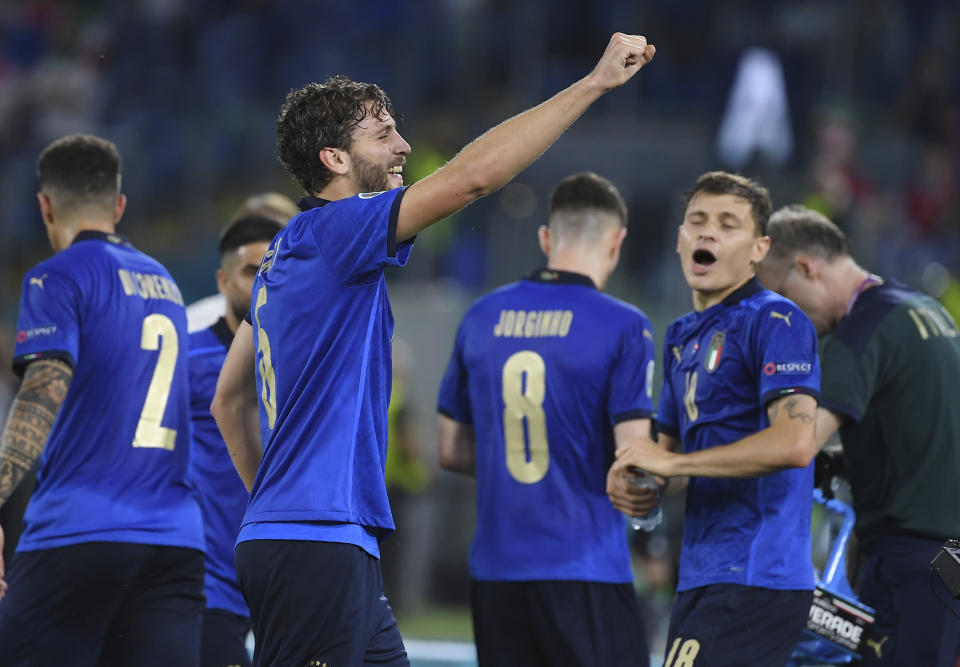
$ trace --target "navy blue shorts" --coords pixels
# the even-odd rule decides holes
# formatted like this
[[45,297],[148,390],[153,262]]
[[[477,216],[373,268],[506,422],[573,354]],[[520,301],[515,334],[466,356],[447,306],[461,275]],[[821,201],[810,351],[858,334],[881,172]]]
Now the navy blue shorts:
[[960,614],[960,606],[950,595],[937,575],[931,572],[930,562],[945,541],[904,536],[882,538],[867,548],[861,578],[860,600],[876,610],[876,620],[862,660],[862,665],[921,665],[925,667],[954,667],[960,654],[960,622],[943,603],[948,603],[956,614]]
[[204,610],[200,667],[250,667],[251,661],[245,642],[251,625],[249,619],[226,610],[209,608]]
[[646,667],[649,663],[649,652],[636,595],[632,585],[575,581],[539,581],[519,582],[474,580],[472,584],[472,609],[479,666],[518,667],[548,667],[556,665],[581,665]]
[[664,667],[781,667],[786,665],[802,635],[813,599],[812,590],[778,590],[733,584],[714,584],[677,593],[669,628]]
[[382,592],[382,578],[379,561],[355,545],[327,542],[275,540],[255,540],[238,543],[236,553],[238,581],[250,611],[255,643],[253,665],[307,666],[312,665],[350,666],[369,665],[409,666],[409,662],[392,610]]
[[95,542],[15,554],[8,593],[0,604],[0,666],[11,667],[25,665],[68,665],[75,667],[102,665],[169,666],[173,665],[198,666],[203,606],[203,553],[194,549],[111,542]]

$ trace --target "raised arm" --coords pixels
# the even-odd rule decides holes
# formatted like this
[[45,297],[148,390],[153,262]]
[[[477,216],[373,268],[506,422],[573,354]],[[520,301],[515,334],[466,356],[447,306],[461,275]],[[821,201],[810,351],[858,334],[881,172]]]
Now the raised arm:
[[253,342],[251,325],[244,320],[239,326],[220,373],[213,402],[210,409],[224,439],[233,462],[248,492],[252,489],[262,455],[259,426],[259,419],[254,368],[255,350]]
[[476,475],[475,444],[475,433],[472,425],[459,422],[440,413],[438,417],[438,455],[439,465],[446,470],[472,476]]
[[[0,507],[4,504],[41,455],[72,380],[74,370],[63,361],[51,359],[35,361],[27,366],[22,383],[11,406],[0,443]],[[4,536],[0,527],[0,598],[5,594],[7,586],[4,580],[5,570],[2,555]]]
[[613,468],[619,470],[628,466],[635,466],[663,477],[686,476],[721,477],[754,477],[790,468],[803,468],[809,464],[819,448],[814,436],[816,407],[816,400],[811,396],[803,394],[792,394],[773,401],[766,407],[771,426],[735,442],[685,454],[669,452],[654,445],[640,441],[631,444],[618,459]]
[[606,92],[625,83],[655,56],[655,47],[648,44],[643,36],[616,33],[612,37],[602,57],[591,73],[546,101],[498,125],[469,144],[445,166],[410,187],[401,202],[397,227],[397,241],[408,239],[432,224],[463,208],[478,198],[496,191],[536,159],[594,102]]

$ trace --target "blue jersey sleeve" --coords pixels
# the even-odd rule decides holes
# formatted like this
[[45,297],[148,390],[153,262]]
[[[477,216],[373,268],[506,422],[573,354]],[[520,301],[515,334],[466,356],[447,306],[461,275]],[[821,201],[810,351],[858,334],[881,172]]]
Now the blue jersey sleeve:
[[664,344],[662,363],[663,380],[659,398],[659,403],[656,420],[657,430],[673,437],[680,437],[680,423],[677,409],[676,396],[672,386],[672,374],[670,373],[671,355],[668,337]]
[[440,386],[438,398],[438,412],[458,422],[466,424],[473,424],[472,413],[469,398],[468,376],[463,357],[464,324],[462,323],[458,331],[455,346]]
[[21,377],[27,364],[38,359],[59,358],[75,367],[78,355],[79,325],[82,303],[80,290],[72,278],[45,264],[41,264],[27,273],[23,282],[13,365],[14,372]]
[[756,368],[759,378],[759,397],[763,405],[782,396],[797,393],[808,394],[819,400],[820,378],[816,331],[812,323],[800,309],[790,302],[778,302],[764,309],[758,320],[756,339],[757,364]]
[[631,419],[644,419],[651,418],[653,412],[652,397],[655,356],[652,327],[643,317],[638,317],[625,331],[621,338],[619,355],[615,363],[612,375],[607,410],[612,425]]
[[412,247],[412,240],[397,244],[396,229],[400,204],[406,188],[376,193],[364,193],[328,204],[324,208],[334,207],[324,218],[321,223],[312,227],[317,243],[326,263],[337,278],[344,282],[364,281],[370,274],[388,266],[402,266],[406,264]]

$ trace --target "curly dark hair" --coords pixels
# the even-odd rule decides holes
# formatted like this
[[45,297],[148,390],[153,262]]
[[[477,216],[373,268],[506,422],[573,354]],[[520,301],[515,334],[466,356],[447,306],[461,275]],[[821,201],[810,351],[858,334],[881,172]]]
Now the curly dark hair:
[[765,236],[767,232],[767,224],[772,212],[772,204],[768,190],[757,182],[741,175],[722,171],[712,171],[703,174],[699,177],[690,191],[685,194],[685,204],[688,205],[695,196],[702,193],[716,195],[729,194],[745,200],[750,204],[753,219],[759,236]]
[[355,82],[342,75],[336,75],[320,83],[311,83],[299,89],[288,92],[277,121],[279,160],[310,196],[319,192],[332,180],[333,175],[319,159],[320,150],[327,147],[349,150],[351,143],[353,129],[371,113],[376,117],[387,114],[399,120],[403,117],[396,113],[390,100],[380,86],[371,83]]

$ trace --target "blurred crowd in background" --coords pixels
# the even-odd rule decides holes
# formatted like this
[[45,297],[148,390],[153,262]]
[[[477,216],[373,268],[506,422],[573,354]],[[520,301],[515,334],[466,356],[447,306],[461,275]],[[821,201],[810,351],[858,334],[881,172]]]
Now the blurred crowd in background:
[[[215,292],[216,236],[238,204],[250,194],[274,189],[297,199],[301,194],[275,159],[275,117],[287,90],[336,73],[381,84],[405,118],[399,130],[413,147],[404,176],[411,183],[444,163],[467,141],[492,124],[552,94],[588,72],[612,31],[643,33],[659,51],[637,82],[603,98],[541,161],[497,193],[420,235],[409,267],[390,273],[402,352],[402,424],[396,437],[419,463],[395,476],[403,589],[393,593],[400,612],[433,602],[458,603],[467,599],[466,546],[473,526],[470,483],[436,471],[433,426],[435,392],[459,315],[474,296],[522,275],[540,262],[534,231],[545,219],[547,194],[555,181],[574,171],[591,169],[615,182],[630,205],[630,232],[610,291],[649,312],[661,343],[666,322],[689,309],[689,295],[673,250],[684,190],[700,172],[721,167],[757,178],[770,188],[775,206],[798,201],[824,212],[849,234],[861,265],[927,290],[960,316],[960,5],[954,0],[566,0],[561,11],[548,0],[355,0],[0,0],[0,366],[0,408],[15,385],[8,369],[23,271],[50,252],[36,207],[34,165],[39,149],[64,133],[91,132],[114,140],[124,158],[124,187],[130,204],[118,230],[167,265],[189,301]],[[641,586],[658,585],[669,593],[675,510],[664,527],[637,548]]]

